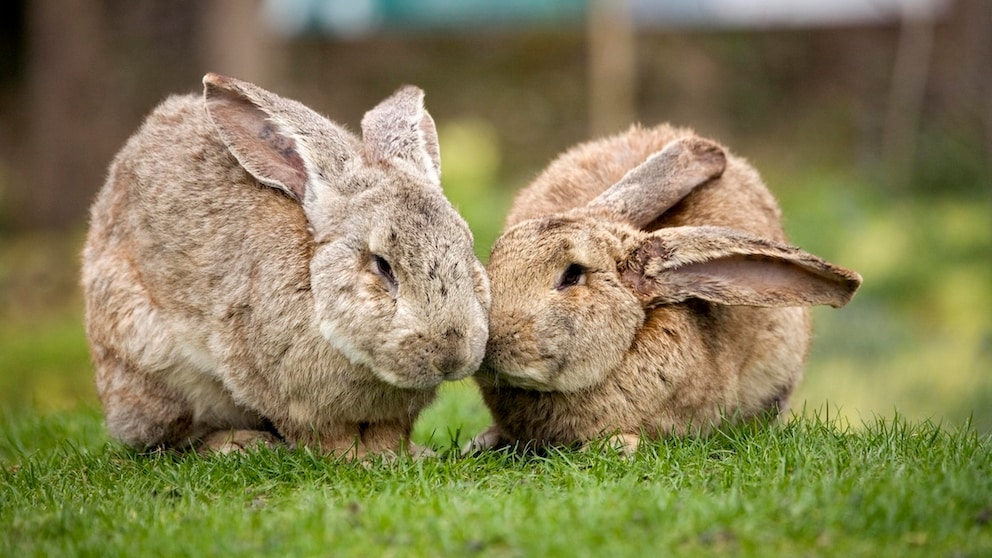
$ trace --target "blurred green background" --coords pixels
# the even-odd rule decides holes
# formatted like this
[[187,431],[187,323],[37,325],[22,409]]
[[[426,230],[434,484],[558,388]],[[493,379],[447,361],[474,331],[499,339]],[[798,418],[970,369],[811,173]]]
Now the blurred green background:
[[623,129],[632,122],[685,124],[725,144],[757,166],[783,206],[787,228],[795,244],[864,275],[865,285],[848,308],[815,310],[815,344],[795,409],[839,411],[855,424],[879,414],[960,424],[971,417],[981,431],[992,432],[992,68],[992,5],[985,0],[868,2],[876,12],[832,18],[767,13],[735,18],[699,12],[669,14],[648,0],[508,2],[502,12],[472,12],[473,2],[207,1],[19,0],[0,7],[0,411],[12,414],[98,405],[82,325],[78,272],[86,210],[115,151],[152,107],[168,93],[198,90],[203,72],[214,71],[242,77],[309,105],[357,131],[362,113],[404,82],[422,86],[440,134],[444,188],[474,229],[480,257],[486,258],[512,196],[559,152],[577,142]]

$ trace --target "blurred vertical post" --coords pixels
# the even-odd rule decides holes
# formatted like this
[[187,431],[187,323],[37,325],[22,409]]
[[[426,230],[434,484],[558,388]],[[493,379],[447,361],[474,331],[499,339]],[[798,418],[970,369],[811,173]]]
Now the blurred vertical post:
[[589,133],[593,137],[615,132],[629,125],[635,118],[636,84],[637,80],[635,32],[630,12],[629,0],[590,0],[587,25],[588,59]]
[[265,23],[260,0],[213,0],[206,4],[202,32],[203,58],[206,70],[228,75],[274,88],[282,77],[278,71],[281,67],[281,43]]
[[930,59],[933,46],[934,24],[932,15],[921,13],[907,6],[903,12],[896,52],[883,135],[883,156],[888,166],[893,187],[905,187],[912,174],[919,124],[925,96],[930,67]]
[[68,229],[75,225],[89,203],[92,189],[80,182],[89,177],[98,176],[105,161],[95,161],[87,147],[93,144],[94,131],[103,130],[111,119],[117,92],[106,90],[105,72],[108,34],[103,3],[56,0],[36,0],[28,4],[28,50],[27,79],[23,104],[28,115],[28,134],[22,162],[18,163],[19,180],[31,186],[11,192],[19,198],[14,205],[22,208],[21,214],[12,216],[19,226],[27,228]]

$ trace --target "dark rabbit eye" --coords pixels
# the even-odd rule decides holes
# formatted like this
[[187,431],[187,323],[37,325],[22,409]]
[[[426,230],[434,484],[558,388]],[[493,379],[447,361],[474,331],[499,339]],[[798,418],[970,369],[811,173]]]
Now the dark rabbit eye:
[[560,291],[571,287],[585,284],[586,278],[586,268],[580,264],[572,263],[566,268],[558,282],[556,289]]
[[375,272],[386,281],[391,290],[395,289],[396,285],[396,279],[392,268],[386,259],[378,255],[373,255],[372,258]]

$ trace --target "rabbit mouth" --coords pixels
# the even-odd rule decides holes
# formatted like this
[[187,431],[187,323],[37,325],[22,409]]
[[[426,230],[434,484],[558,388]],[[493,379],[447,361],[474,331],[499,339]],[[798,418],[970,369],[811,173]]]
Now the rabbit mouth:
[[413,374],[402,373],[391,369],[377,367],[372,369],[378,377],[385,382],[395,387],[403,389],[428,390],[435,388],[448,378],[434,367],[426,367]]
[[432,373],[440,377],[442,381],[453,381],[460,380],[469,376],[473,370],[471,367],[464,367],[456,369],[451,369],[440,367],[436,364],[431,364],[430,368]]
[[555,391],[553,383],[562,371],[562,361],[551,354],[545,353],[523,354],[514,347],[496,343],[489,343],[482,365],[476,375],[495,386],[503,386],[540,391]]
[[588,389],[597,384],[603,380],[604,371],[601,367],[591,366],[587,363],[566,358],[558,358],[546,356],[526,362],[489,362],[486,371],[482,376],[486,382],[497,388],[501,387],[515,388],[546,393],[572,393]]
[[557,391],[548,381],[556,376],[556,363],[551,359],[543,360],[517,367],[513,369],[493,367],[488,370],[496,386],[505,386],[536,391]]
[[474,371],[477,365],[469,361],[463,361],[456,359],[443,359],[435,361],[421,362],[409,368],[396,369],[389,366],[383,366],[380,358],[380,365],[371,367],[377,376],[386,382],[399,388],[408,389],[430,390],[435,388],[443,382],[459,380],[468,376]]
[[497,378],[497,385],[501,384],[506,386],[525,390],[546,392],[555,391],[554,389],[540,382],[530,378],[504,375],[499,375]]

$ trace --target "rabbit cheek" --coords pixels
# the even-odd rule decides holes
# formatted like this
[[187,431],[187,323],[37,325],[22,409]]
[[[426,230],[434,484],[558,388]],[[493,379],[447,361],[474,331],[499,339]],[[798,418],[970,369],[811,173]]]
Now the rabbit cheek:
[[573,392],[593,386],[603,381],[609,371],[616,367],[620,361],[621,354],[613,349],[612,342],[603,339],[593,324],[590,331],[589,324],[582,324],[581,332],[573,331],[567,334],[549,335],[544,338],[541,351],[546,353],[557,355],[552,363],[547,362],[547,382],[552,391]]
[[344,243],[335,242],[319,247],[311,263],[311,285],[320,333],[333,347],[347,357],[350,362],[357,365],[372,366],[374,352],[381,343],[380,338],[388,327],[395,310],[391,299],[373,279],[356,273],[348,264],[358,258]]
[[618,368],[644,319],[644,314],[622,289],[613,289],[610,283],[601,277],[594,277],[589,281],[593,284],[589,289],[576,291],[572,296],[550,306],[537,320],[537,336],[542,352],[558,355],[556,359],[560,368],[549,381],[550,385],[557,391],[568,393],[585,389],[602,383],[612,371]]

